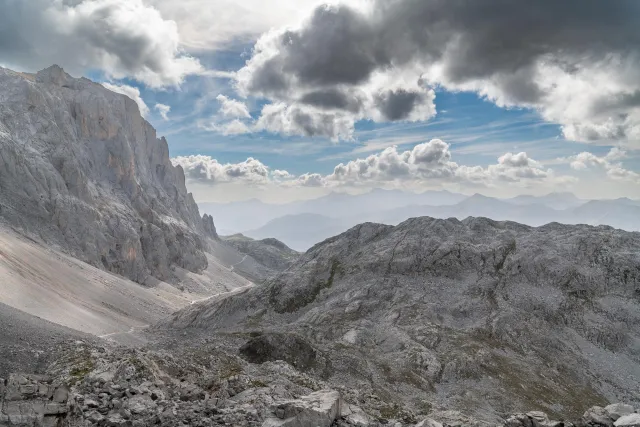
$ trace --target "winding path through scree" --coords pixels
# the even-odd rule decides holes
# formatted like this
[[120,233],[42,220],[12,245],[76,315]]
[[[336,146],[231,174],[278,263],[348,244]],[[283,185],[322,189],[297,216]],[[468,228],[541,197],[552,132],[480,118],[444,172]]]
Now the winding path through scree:
[[248,256],[249,255],[244,255],[244,256],[241,261],[230,266],[229,271],[234,271],[235,267],[236,266],[240,264],[245,261]]
[[212,295],[206,298],[201,299],[192,301],[191,304],[192,305],[197,303],[206,301],[218,296],[229,294],[230,295],[238,292],[244,289],[246,289],[254,286],[254,284],[250,284],[248,285],[236,288],[230,291],[220,293]]
[[135,332],[136,330],[140,330],[145,329],[151,325],[146,324],[148,325],[143,325],[135,327],[131,327],[128,331],[115,332],[103,335],[100,335],[99,338],[107,338],[115,335],[124,334],[131,334]]
[[[232,290],[212,295],[206,298],[191,301],[191,305],[209,300],[215,297],[226,295],[231,295],[239,292],[245,289],[253,287],[254,285],[252,282],[251,284],[244,286],[236,288]],[[116,335],[125,334],[132,334],[137,331],[145,329],[151,325],[132,326],[128,331],[120,331],[102,335],[98,336],[100,338],[108,338]]]
[[[228,294],[230,295],[236,293],[240,291],[255,286],[252,282],[251,284],[233,289],[233,290],[228,291],[212,295],[206,298],[191,301],[191,305],[209,300],[215,297]],[[147,328],[151,325],[145,325],[131,327],[128,331],[120,331],[102,335],[98,336],[100,338],[108,338],[116,335],[125,334],[132,334],[136,332],[136,330],[142,330]],[[240,264],[245,261],[248,255],[244,255],[244,257],[238,262],[230,266],[229,271],[234,271],[235,266]]]

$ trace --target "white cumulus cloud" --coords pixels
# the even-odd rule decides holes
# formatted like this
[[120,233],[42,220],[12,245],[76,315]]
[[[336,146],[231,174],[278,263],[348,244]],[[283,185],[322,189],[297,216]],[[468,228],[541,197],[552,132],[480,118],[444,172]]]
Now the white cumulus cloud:
[[7,64],[14,67],[33,71],[45,68],[55,63],[74,73],[82,73],[87,70],[102,70],[113,79],[132,78],[154,88],[180,85],[187,75],[203,73],[204,69],[199,60],[185,53],[182,49],[177,25],[174,21],[165,19],[157,9],[140,0],[3,0],[0,23],[0,55]]
[[140,92],[138,88],[127,85],[121,84],[114,84],[106,82],[101,84],[106,88],[114,92],[122,94],[127,96],[136,102],[138,105],[141,115],[146,118],[149,114],[150,110],[142,98]]
[[172,159],[172,163],[176,166],[181,166],[186,174],[187,179],[215,184],[241,181],[250,184],[265,184],[271,181],[274,177],[280,179],[284,176],[289,177],[286,171],[278,170],[272,172],[269,167],[258,160],[251,157],[242,162],[236,163],[221,163],[209,156],[201,155],[194,155],[190,156],[180,156]]
[[239,120],[233,120],[233,121],[220,125],[219,128],[222,134],[226,136],[231,135],[238,135],[250,133],[253,131],[249,128],[246,124]]
[[237,100],[231,99],[224,95],[220,94],[216,98],[220,104],[220,108],[219,112],[225,117],[238,119],[243,118],[251,118],[248,108],[245,103]]
[[640,183],[640,174],[624,168],[621,160],[628,156],[626,152],[614,146],[605,156],[598,156],[589,152],[583,152],[565,159],[559,159],[560,161],[569,162],[571,168],[575,170],[586,170],[590,168],[600,168],[604,170],[609,178],[620,181],[626,181]]
[[163,120],[168,121],[169,119],[168,115],[171,111],[171,107],[167,105],[159,103],[157,103],[154,108],[160,115],[163,119]]
[[196,156],[178,157],[173,160],[174,164],[182,166],[188,179],[213,184],[241,181],[256,184],[274,184],[290,187],[375,187],[390,185],[400,187],[407,185],[443,185],[454,184],[470,187],[499,187],[507,183],[511,185],[528,186],[532,184],[561,185],[573,182],[574,178],[570,176],[557,176],[552,169],[544,169],[542,165],[523,152],[515,154],[507,153],[499,157],[496,164],[492,164],[485,167],[461,165],[453,161],[449,144],[439,139],[434,139],[404,151],[399,151],[395,145],[370,156],[338,164],[331,173],[326,175],[310,172],[296,175],[280,170],[273,170],[258,160],[251,158],[236,164],[222,164],[208,156]]

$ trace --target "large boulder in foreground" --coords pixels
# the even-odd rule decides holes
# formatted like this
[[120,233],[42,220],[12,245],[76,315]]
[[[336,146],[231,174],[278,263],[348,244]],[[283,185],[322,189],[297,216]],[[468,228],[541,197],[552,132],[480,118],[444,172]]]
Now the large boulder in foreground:
[[23,374],[11,374],[7,380],[0,379],[0,426],[35,426],[52,427],[61,425],[68,412],[69,389],[64,385],[53,384],[50,378],[43,376]]
[[266,419],[262,427],[330,427],[337,418],[341,416],[341,409],[342,401],[339,392],[332,390],[322,390],[310,394],[299,399],[282,402],[278,403],[273,407],[274,417]]
[[625,415],[629,415],[634,413],[634,407],[630,405],[622,403],[617,403],[606,406],[604,409],[608,414],[614,421]]
[[631,414],[625,415],[617,419],[615,423],[614,422],[615,427],[640,427],[640,414],[632,413],[634,414]]

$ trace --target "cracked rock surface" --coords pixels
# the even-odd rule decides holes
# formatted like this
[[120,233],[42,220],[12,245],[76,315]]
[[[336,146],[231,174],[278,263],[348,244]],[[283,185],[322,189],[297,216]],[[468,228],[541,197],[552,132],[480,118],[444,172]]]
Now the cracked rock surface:
[[[277,358],[290,361],[333,384],[357,390],[370,390],[385,400],[378,412],[390,414],[405,406],[419,412],[457,410],[492,421],[507,414],[540,409],[555,418],[582,416],[585,407],[623,401],[638,407],[640,377],[640,234],[611,228],[554,224],[536,228],[509,222],[497,222],[482,218],[440,220],[425,217],[412,219],[397,226],[364,224],[314,246],[287,270],[259,287],[229,298],[182,310],[153,328],[153,333],[169,336],[177,330],[191,337],[232,332],[252,333],[253,338],[236,340],[234,346],[243,350],[248,360],[258,361],[250,350],[260,349],[262,360]],[[292,339],[274,338],[279,334],[291,334]]]

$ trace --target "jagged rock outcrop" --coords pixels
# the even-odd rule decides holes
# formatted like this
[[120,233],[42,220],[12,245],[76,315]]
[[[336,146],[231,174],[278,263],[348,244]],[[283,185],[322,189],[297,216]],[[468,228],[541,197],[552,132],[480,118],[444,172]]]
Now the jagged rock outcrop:
[[0,68],[0,218],[23,232],[47,243],[57,245],[77,258],[142,283],[150,275],[166,280],[172,277],[172,265],[198,272],[207,266],[202,236],[216,233],[210,221],[203,221],[193,198],[186,190],[184,172],[170,163],[167,141],[163,138],[158,139],[154,128],[141,117],[137,104],[126,96],[112,92],[84,78],[72,78],[56,65],[36,74],[26,74]]
[[339,392],[332,390],[320,390],[298,399],[281,402],[276,403],[273,407],[274,416],[267,418],[263,424],[263,427],[306,427],[310,426],[321,427],[331,427],[335,420],[342,415],[342,401]]
[[262,333],[251,339],[238,350],[243,358],[252,363],[260,364],[271,361],[283,360],[302,372],[313,372],[320,377],[324,376],[330,369],[327,359],[320,350],[316,349],[303,339],[293,334],[275,333]]
[[[394,402],[418,410],[425,407],[441,410],[460,410],[491,421],[501,414],[538,410],[548,413],[551,419],[581,416],[585,406],[604,405],[609,401],[626,401],[637,406],[640,377],[640,234],[601,227],[550,224],[539,228],[478,218],[440,220],[426,217],[411,219],[395,227],[366,223],[311,248],[296,264],[264,285],[226,299],[182,310],[153,330],[165,333],[181,328],[188,336],[210,336],[218,332],[291,333],[328,355],[328,384],[359,389],[370,389],[385,397],[384,414],[395,413]],[[269,351],[292,359],[285,344]],[[237,350],[252,339],[236,339]]]
[[63,384],[54,384],[50,377],[24,374],[11,374],[7,380],[0,379],[0,426],[58,427],[67,416],[69,410],[67,404],[69,397],[69,388]]
[[214,239],[218,239],[219,237],[216,228],[214,224],[213,217],[207,214],[204,214],[202,218],[203,226],[203,228],[207,236]]

